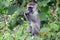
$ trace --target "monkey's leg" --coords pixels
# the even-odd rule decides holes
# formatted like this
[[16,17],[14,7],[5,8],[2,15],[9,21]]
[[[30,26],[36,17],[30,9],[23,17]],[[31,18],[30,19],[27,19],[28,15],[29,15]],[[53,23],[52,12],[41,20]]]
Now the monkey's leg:
[[27,31],[30,33],[32,33],[32,27],[30,25],[28,28],[27,26]]
[[32,28],[32,33],[33,37],[34,35],[38,36],[39,34],[40,29],[37,25],[33,25]]

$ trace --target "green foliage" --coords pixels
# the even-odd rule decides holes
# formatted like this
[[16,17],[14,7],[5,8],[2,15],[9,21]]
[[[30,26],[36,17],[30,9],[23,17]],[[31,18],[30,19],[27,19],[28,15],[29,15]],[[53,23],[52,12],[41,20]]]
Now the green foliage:
[[[32,0],[0,0],[0,40],[32,40],[32,35],[26,31],[27,26],[29,25],[24,16],[24,12],[26,11],[26,7],[27,3],[28,3]],[[60,40],[60,1],[58,0],[36,0],[36,1],[38,5],[38,10],[40,17],[41,22],[42,21],[41,25],[40,34],[37,38],[36,36],[34,40]],[[4,15],[5,15],[5,16],[4,17]]]

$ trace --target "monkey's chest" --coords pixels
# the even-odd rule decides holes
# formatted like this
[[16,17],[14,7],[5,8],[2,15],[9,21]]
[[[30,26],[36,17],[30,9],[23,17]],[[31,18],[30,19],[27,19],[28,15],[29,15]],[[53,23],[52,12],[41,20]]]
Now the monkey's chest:
[[35,22],[31,21],[30,24],[32,26],[37,24],[37,22]]
[[37,23],[35,23],[31,21],[31,24],[30,25],[32,26],[36,24]]
[[30,16],[31,22],[35,23],[37,20],[38,22],[37,18],[38,20],[38,16],[36,15],[32,15]]

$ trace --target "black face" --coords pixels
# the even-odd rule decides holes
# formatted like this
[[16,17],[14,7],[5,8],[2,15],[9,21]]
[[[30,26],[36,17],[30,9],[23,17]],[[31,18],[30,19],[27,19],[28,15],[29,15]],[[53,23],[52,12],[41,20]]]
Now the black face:
[[30,12],[33,12],[33,7],[28,7],[28,11]]
[[28,7],[28,12],[25,13],[25,15],[30,15],[28,14],[33,13],[33,7]]

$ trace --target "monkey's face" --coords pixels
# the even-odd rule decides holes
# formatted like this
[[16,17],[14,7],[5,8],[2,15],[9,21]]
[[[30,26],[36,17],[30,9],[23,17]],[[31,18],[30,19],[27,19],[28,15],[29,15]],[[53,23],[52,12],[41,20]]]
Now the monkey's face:
[[27,15],[34,14],[35,11],[37,11],[37,4],[33,3],[31,3],[27,5],[27,10],[25,14]]
[[28,7],[26,14],[25,12],[26,15],[33,14],[33,7]]
[[26,9],[31,13],[36,11],[37,9],[37,7],[33,6],[31,6]]
[[30,12],[33,12],[33,7],[28,7],[28,11]]

